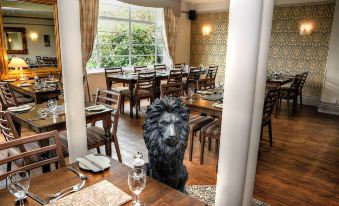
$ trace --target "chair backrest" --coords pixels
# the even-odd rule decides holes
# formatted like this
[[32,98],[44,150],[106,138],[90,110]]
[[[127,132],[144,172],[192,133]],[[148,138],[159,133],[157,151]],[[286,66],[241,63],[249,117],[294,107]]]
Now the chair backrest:
[[302,90],[308,75],[308,72],[304,72],[300,75],[300,77],[301,75],[300,80],[298,91],[301,95],[302,91]]
[[263,112],[263,118],[270,118],[274,108],[276,101],[277,103],[279,92],[279,88],[273,88],[273,87],[269,89],[265,97],[264,107]]
[[216,80],[215,79],[217,74],[218,68],[218,66],[209,66],[209,68],[207,72],[206,79]]
[[113,128],[115,132],[117,131],[119,116],[120,116],[121,100],[121,93],[109,90],[103,90],[97,89],[95,104],[101,104],[111,108],[114,109],[114,113],[113,111],[114,117],[113,124]]
[[134,72],[137,73],[144,72],[148,70],[148,67],[146,66],[135,66],[134,68]]
[[139,73],[136,85],[136,94],[138,94],[138,90],[146,90],[151,92],[151,94],[154,94],[155,89],[155,72],[147,72],[143,73]]
[[25,162],[26,164],[12,170],[0,175],[0,180],[4,179],[9,175],[20,170],[21,171],[29,171],[33,169],[54,163],[58,163],[60,167],[66,166],[63,155],[60,141],[58,131],[55,131],[44,133],[34,135],[18,139],[0,144],[0,152],[14,147],[19,147],[29,143],[34,142],[53,139],[54,141],[54,145],[51,140],[49,144],[51,145],[23,152],[0,160],[0,166],[20,159],[24,159],[47,152],[53,152],[57,155],[49,155],[42,159],[36,162]]
[[[108,82],[107,76],[110,74],[121,74],[123,73],[122,68],[123,67],[114,67],[112,68],[105,68],[105,74],[106,86],[107,90],[110,90],[112,86],[113,85],[109,85],[109,80]],[[115,82],[112,82],[112,84],[115,84]]]
[[167,80],[167,84],[178,83],[182,83],[182,70],[180,69],[172,69],[172,71],[171,69]]
[[184,66],[187,64],[183,63],[178,63],[176,64],[175,64],[174,68],[177,69],[181,69],[183,65]]
[[162,72],[163,71],[167,71],[166,65],[164,64],[160,64],[162,65],[154,65],[154,70],[157,71]]
[[191,83],[194,82],[194,83],[198,80],[200,79],[201,68],[199,67],[191,67],[188,74],[187,79],[187,83]]
[[300,74],[296,74],[298,75],[295,75],[294,79],[291,85],[290,84],[290,88],[289,88],[291,91],[298,92],[299,89],[302,76]]
[[209,89],[214,89],[215,87],[215,81],[218,69],[218,66],[210,66],[208,70],[207,71],[206,77],[202,82],[201,80],[201,84],[199,86],[200,88]]
[[7,111],[0,111],[0,130],[4,137],[6,141],[11,141],[19,138],[20,137],[16,129],[12,120],[12,118],[11,114]]
[[9,83],[7,82],[0,82],[0,90],[2,94],[1,97],[5,98],[1,101],[4,103],[3,108],[3,110],[8,108],[9,107],[14,106],[18,106],[18,103],[15,96],[9,86]]
[[161,85],[161,97],[169,96],[172,97],[179,97],[183,95],[184,88],[183,83],[179,82],[180,83],[174,83]]

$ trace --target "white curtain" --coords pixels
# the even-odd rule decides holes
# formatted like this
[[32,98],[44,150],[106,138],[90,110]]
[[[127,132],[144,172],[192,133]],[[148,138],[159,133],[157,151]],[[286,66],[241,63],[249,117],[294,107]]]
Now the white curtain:
[[175,64],[175,54],[176,36],[176,22],[177,20],[175,15],[174,14],[172,9],[170,8],[164,8],[163,13],[163,26],[162,33],[164,41],[166,51],[173,64]]

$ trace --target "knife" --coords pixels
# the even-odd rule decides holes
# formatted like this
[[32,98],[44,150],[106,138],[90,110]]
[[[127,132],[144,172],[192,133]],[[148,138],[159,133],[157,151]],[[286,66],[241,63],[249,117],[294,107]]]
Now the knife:
[[100,165],[97,163],[91,160],[85,156],[83,156],[84,159],[88,161],[92,164],[100,170],[98,171],[104,171],[104,168]]
[[[48,202],[37,195],[28,191],[25,191],[25,194],[37,202],[42,205],[47,205],[48,203]],[[14,184],[21,189],[23,189],[21,185],[19,184]]]

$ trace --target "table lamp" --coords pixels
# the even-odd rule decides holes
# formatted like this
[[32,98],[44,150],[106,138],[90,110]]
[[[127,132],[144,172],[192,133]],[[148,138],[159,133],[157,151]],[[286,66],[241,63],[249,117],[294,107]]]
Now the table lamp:
[[22,58],[18,57],[13,57],[8,65],[8,67],[16,69],[20,69],[21,73],[21,77],[23,80],[22,68],[25,67],[29,67],[28,65]]

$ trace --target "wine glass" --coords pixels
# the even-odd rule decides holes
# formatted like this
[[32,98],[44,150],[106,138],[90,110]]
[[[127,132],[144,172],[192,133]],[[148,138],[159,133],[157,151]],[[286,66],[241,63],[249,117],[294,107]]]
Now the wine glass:
[[41,81],[40,81],[42,89],[45,90],[47,82],[46,83],[46,79],[41,79]]
[[58,115],[55,111],[57,107],[57,100],[53,99],[49,99],[47,104],[49,109],[51,112],[54,119],[58,117]]
[[54,75],[53,74],[49,74],[48,77],[49,80],[52,81],[54,80]]
[[128,183],[130,190],[136,195],[136,199],[131,203],[135,206],[141,206],[145,204],[139,200],[138,197],[139,195],[144,189],[146,185],[146,173],[144,169],[136,168],[137,169],[133,169],[128,172]]
[[15,196],[20,202],[20,206],[22,206],[24,205],[24,201],[23,201],[26,196],[26,193],[28,190],[30,182],[30,180],[28,172],[23,171],[19,171],[13,173],[8,176],[6,181],[8,190],[9,190],[11,194]]
[[192,103],[193,101],[193,99],[192,98],[194,93],[194,89],[193,88],[189,88],[189,102]]

